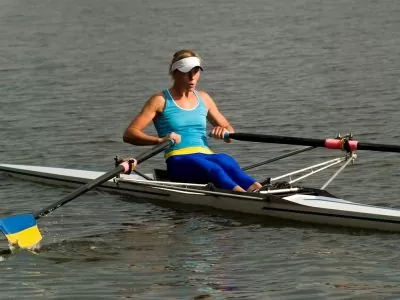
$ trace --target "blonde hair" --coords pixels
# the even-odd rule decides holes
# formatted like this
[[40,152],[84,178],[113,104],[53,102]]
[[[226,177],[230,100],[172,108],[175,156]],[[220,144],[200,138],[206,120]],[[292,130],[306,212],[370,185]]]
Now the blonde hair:
[[172,60],[169,67],[169,73],[171,76],[173,75],[171,71],[172,64],[184,58],[191,57],[196,57],[200,59],[201,60],[200,56],[195,52],[191,50],[186,49],[182,49],[174,53]]

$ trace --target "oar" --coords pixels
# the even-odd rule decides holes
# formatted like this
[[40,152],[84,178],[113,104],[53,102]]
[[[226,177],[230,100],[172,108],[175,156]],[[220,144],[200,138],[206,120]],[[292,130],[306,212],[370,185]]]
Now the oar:
[[[33,214],[24,214],[7,217],[0,220],[0,229],[5,235],[11,245],[15,245],[21,248],[32,248],[43,238],[38,228],[36,220],[50,213],[56,209],[75,199],[86,192],[98,186],[112,178],[122,173],[130,173],[132,168],[133,160],[130,161],[125,161],[120,164],[114,169],[89,182],[62,198],[58,201]],[[138,164],[146,160],[159,153],[173,144],[173,140],[168,140],[137,156],[135,159]]]
[[340,149],[348,151],[363,150],[377,151],[386,152],[395,152],[400,153],[400,145],[393,145],[374,143],[366,143],[360,142],[353,140],[348,140],[340,138],[331,139],[317,139],[309,138],[295,137],[272,135],[259,134],[247,133],[230,133],[225,135],[225,138],[229,138],[237,140],[255,142],[283,144],[297,145],[318,147],[322,147],[330,149]]

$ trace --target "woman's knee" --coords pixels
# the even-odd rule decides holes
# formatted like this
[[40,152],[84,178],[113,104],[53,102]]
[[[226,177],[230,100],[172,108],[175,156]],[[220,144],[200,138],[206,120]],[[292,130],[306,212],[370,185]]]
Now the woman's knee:
[[240,167],[237,161],[233,158],[227,154],[221,153],[222,154],[217,154],[215,161],[215,163],[224,168],[225,170],[230,169],[236,169],[240,168]]

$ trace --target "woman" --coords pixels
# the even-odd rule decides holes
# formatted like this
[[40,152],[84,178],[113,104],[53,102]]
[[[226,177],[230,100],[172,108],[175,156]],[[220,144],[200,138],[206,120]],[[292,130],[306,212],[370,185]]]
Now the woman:
[[[221,113],[208,93],[195,89],[202,70],[200,57],[196,53],[190,50],[180,50],[174,54],[170,67],[169,72],[173,79],[172,87],[159,92],[150,97],[140,112],[127,128],[123,136],[124,142],[136,145],[151,145],[160,143],[168,139],[173,139],[176,144],[167,150],[165,155],[169,177],[173,181],[200,183],[213,183],[216,187],[236,191],[254,191],[260,188],[261,184],[246,174],[234,159],[225,154],[215,154],[209,149],[207,140],[206,127],[207,119],[214,127],[211,132],[211,136],[223,140],[225,132],[234,132],[233,128]],[[153,121],[159,137],[149,135],[142,131]]]

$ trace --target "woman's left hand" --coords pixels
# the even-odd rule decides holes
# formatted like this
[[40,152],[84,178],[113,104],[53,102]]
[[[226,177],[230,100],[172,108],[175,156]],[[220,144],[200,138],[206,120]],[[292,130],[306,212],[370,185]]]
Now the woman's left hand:
[[230,139],[225,139],[224,137],[226,133],[229,133],[227,129],[223,127],[219,126],[217,126],[213,128],[211,132],[211,136],[215,138],[222,139],[226,142],[229,143],[233,140]]

